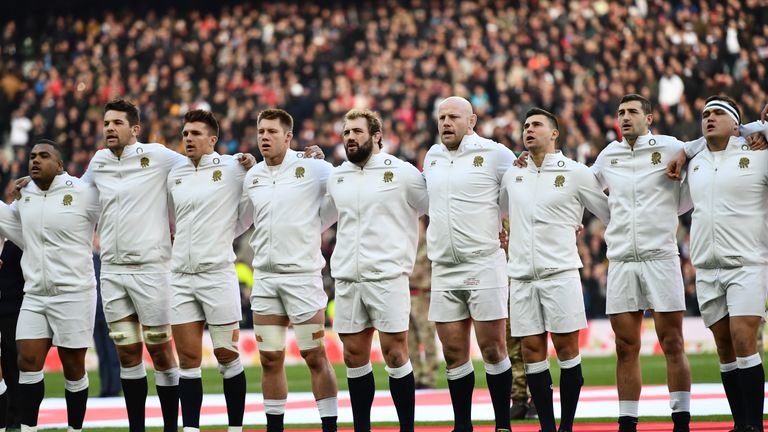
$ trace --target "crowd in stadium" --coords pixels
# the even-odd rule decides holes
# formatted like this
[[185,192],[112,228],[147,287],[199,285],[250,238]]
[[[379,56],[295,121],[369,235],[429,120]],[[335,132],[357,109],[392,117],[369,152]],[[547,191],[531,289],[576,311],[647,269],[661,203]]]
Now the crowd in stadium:
[[[355,106],[378,110],[384,123],[384,150],[420,166],[427,149],[438,140],[434,108],[444,98],[455,93],[467,97],[477,111],[479,134],[502,143],[518,153],[522,151],[521,118],[534,105],[557,114],[561,127],[560,145],[565,154],[589,165],[607,143],[620,138],[615,117],[619,99],[626,93],[640,93],[654,104],[654,132],[688,140],[699,135],[699,117],[706,95],[726,93],[740,102],[745,122],[755,120],[768,98],[768,9],[758,0],[664,2],[656,0],[620,1],[461,1],[455,9],[440,2],[415,1],[368,4],[341,3],[334,6],[292,3],[244,4],[224,6],[214,14],[191,10],[103,12],[97,16],[67,15],[51,17],[44,21],[0,21],[0,167],[4,192],[15,178],[25,175],[28,146],[42,136],[64,144],[69,174],[80,176],[97,148],[103,148],[101,119],[104,102],[121,95],[136,101],[142,110],[141,142],[158,142],[180,150],[182,115],[193,108],[210,109],[220,119],[222,134],[217,151],[223,153],[250,152],[259,157],[256,142],[256,116],[265,107],[283,107],[295,117],[294,146],[319,145],[335,166],[345,157],[340,136],[343,114]],[[607,265],[601,224],[589,219],[579,244],[584,266],[582,274],[588,317],[603,317]],[[688,222],[685,217],[679,235],[690,314],[697,314],[693,270],[688,257]],[[329,257],[335,240],[327,234],[323,252]]]

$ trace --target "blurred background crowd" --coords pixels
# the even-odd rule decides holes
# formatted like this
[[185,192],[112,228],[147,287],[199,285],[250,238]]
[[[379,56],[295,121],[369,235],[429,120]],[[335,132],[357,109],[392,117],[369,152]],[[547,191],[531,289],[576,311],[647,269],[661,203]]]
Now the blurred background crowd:
[[[0,186],[6,192],[13,179],[25,175],[28,146],[41,136],[65,145],[68,172],[80,176],[95,150],[102,148],[101,117],[104,102],[121,95],[136,101],[141,109],[141,142],[158,142],[180,151],[182,117],[188,109],[211,109],[221,122],[219,153],[250,152],[257,156],[256,116],[263,107],[283,107],[295,117],[294,148],[317,144],[335,165],[344,160],[340,134],[342,115],[353,107],[375,109],[383,118],[385,150],[420,167],[427,149],[438,141],[434,114],[436,105],[446,96],[457,94],[470,99],[479,117],[477,131],[519,152],[524,149],[521,138],[521,115],[536,105],[559,116],[563,153],[589,165],[609,142],[620,137],[614,114],[622,94],[640,93],[652,101],[654,108],[653,132],[687,140],[699,136],[699,113],[707,96],[724,92],[740,102],[745,122],[755,120],[768,98],[768,5],[765,0],[681,1],[635,0],[610,1],[392,0],[377,2],[211,2],[203,10],[194,3],[169,7],[164,3],[83,11],[0,17]],[[602,225],[588,217],[579,244],[584,266],[582,274],[588,317],[603,317],[607,266]],[[679,234],[690,314],[697,314],[693,270],[688,257],[688,218],[684,215]],[[246,296],[248,246],[239,247]],[[324,235],[323,252],[329,258],[334,246],[333,230]]]

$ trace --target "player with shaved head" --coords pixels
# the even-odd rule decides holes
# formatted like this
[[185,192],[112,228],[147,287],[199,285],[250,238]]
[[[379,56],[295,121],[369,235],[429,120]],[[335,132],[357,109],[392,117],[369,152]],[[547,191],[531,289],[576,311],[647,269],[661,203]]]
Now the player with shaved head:
[[501,229],[499,199],[501,179],[515,158],[512,151],[500,144],[477,135],[474,131],[477,118],[470,103],[464,98],[453,96],[441,102],[438,108],[438,129],[441,142],[431,147],[424,160],[424,170],[429,196],[428,256],[433,263],[432,290],[429,319],[435,321],[447,366],[446,371],[454,414],[454,431],[459,432],[472,431],[471,414],[472,396],[475,379],[470,354],[470,334],[473,324],[485,365],[486,375],[495,415],[496,430],[510,430],[509,406],[511,387],[511,364],[506,352],[505,322],[508,315],[508,287],[505,252],[500,248],[499,233]]

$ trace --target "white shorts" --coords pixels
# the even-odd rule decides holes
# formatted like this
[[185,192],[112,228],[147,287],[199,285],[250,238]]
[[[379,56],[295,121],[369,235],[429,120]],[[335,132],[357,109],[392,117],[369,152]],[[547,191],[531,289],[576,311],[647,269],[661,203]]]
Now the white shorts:
[[146,326],[157,326],[170,324],[170,300],[171,296],[170,281],[170,273],[128,274],[102,273],[100,279],[103,304],[105,316],[108,323],[117,321],[133,314],[137,314],[139,322]]
[[587,323],[580,278],[577,272],[576,276],[561,278],[530,281],[524,281],[512,280],[510,284],[510,312],[509,310],[511,336],[516,337],[537,335],[546,332],[559,334],[570,333],[587,327]]
[[491,321],[508,318],[508,311],[509,289],[507,285],[493,289],[465,290],[433,291],[431,295],[428,319],[435,322],[453,322],[471,318],[477,321]]
[[357,333],[367,328],[372,327],[379,331],[387,333],[400,333],[408,330],[410,310],[410,295],[409,280],[407,276],[402,276],[397,278],[378,281],[355,282],[336,280],[335,313],[333,328],[337,333],[348,334]]
[[696,289],[698,301],[702,318],[706,326],[710,327],[725,316],[766,316],[766,298],[768,294],[768,266],[744,266],[739,268],[723,269],[696,269]]
[[432,291],[472,290],[489,289],[496,289],[500,287],[508,287],[507,263],[504,251],[500,249],[495,253],[466,262],[453,265],[438,264],[433,262],[432,267]]
[[92,347],[97,296],[95,289],[81,292],[60,294],[53,296],[43,296],[27,293],[24,297],[17,323],[16,340],[31,339],[52,339],[52,344],[57,347],[77,349]]
[[209,324],[218,325],[239,322],[242,318],[239,284],[234,268],[226,270],[193,274],[179,273],[172,273],[171,278],[172,297],[171,324],[181,324],[199,321],[205,321]]
[[675,257],[666,259],[632,262],[611,261],[608,268],[607,281],[606,314],[613,314],[642,311],[651,309],[657,312],[672,312],[685,310],[684,288],[679,257]]
[[318,311],[324,309],[327,305],[328,299],[324,289],[321,275],[313,276],[294,276],[286,275],[284,276],[261,279],[254,279],[250,298],[252,311],[258,315],[271,315],[288,316],[290,322],[296,324],[304,322],[313,317]]

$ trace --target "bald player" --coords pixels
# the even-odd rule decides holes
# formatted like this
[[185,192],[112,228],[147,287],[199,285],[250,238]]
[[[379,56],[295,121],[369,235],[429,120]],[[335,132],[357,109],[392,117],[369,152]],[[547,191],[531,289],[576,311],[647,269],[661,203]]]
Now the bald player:
[[509,295],[504,252],[500,247],[499,234],[501,227],[499,205],[500,184],[503,176],[516,156],[503,145],[477,135],[474,130],[477,120],[470,103],[461,97],[452,96],[441,102],[438,108],[438,128],[441,142],[431,147],[424,160],[424,171],[429,197],[428,256],[433,263],[432,290],[429,319],[435,321],[447,366],[446,371],[454,414],[454,428],[456,432],[471,431],[471,404],[475,378],[470,355],[470,334],[473,324],[485,365],[486,375],[495,415],[496,430],[510,430],[509,408],[511,385],[511,364],[506,352],[505,322]]

